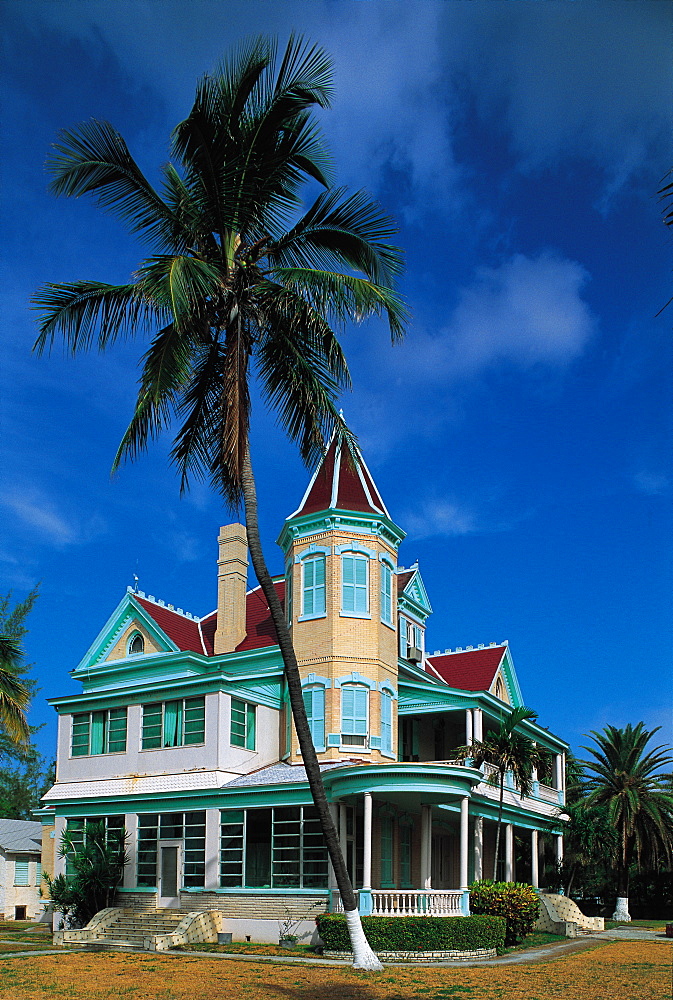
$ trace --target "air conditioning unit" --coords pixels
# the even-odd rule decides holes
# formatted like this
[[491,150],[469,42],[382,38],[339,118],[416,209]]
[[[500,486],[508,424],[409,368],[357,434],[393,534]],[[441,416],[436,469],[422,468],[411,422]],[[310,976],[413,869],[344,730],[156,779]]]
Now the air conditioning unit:
[[409,646],[408,649],[407,659],[413,663],[417,663],[421,662],[422,658],[422,653],[421,649],[415,646]]

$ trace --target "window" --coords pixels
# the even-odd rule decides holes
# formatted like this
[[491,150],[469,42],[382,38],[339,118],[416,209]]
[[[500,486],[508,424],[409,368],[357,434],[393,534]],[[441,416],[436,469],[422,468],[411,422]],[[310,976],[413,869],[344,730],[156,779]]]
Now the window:
[[101,711],[74,714],[72,718],[71,756],[95,755],[126,751],[127,729],[127,710],[126,707]]
[[422,650],[423,646],[423,629],[405,618],[400,616],[399,621],[399,655],[405,659],[410,659],[412,654],[412,650]]
[[405,658],[407,657],[407,620],[400,616],[399,621],[399,653],[400,657]]
[[303,698],[313,743],[316,750],[325,750],[325,690],[323,686],[314,685],[303,689]]
[[256,741],[256,706],[236,699],[231,698],[231,735],[230,739],[231,745],[245,748],[249,750],[254,750]]
[[302,592],[302,617],[308,617],[323,616],[326,612],[325,555],[316,555],[305,558],[302,564],[303,585]]
[[367,688],[345,684],[342,688],[341,738],[342,745],[366,747],[367,743],[368,729],[368,698],[369,692]]
[[392,754],[393,748],[393,737],[392,733],[393,717],[393,699],[390,693],[383,691],[381,694],[381,752],[385,754]]
[[380,603],[380,609],[381,621],[392,626],[393,622],[392,611],[392,597],[393,567],[386,561],[382,560],[380,566],[380,580],[381,584]]
[[249,810],[225,810],[221,812],[220,857],[220,887],[323,888],[327,886],[327,857],[317,812],[314,807],[302,806]]
[[203,697],[198,697],[143,705],[142,749],[151,749],[166,748],[204,743],[205,737],[205,703]]
[[17,859],[15,861],[15,870],[14,885],[19,886],[29,886],[29,860]]
[[[82,849],[86,842],[88,833],[92,827],[104,827],[106,843],[121,846],[125,835],[124,822],[124,816],[104,816],[67,819],[67,830],[74,852]],[[66,854],[66,876],[75,874],[72,868],[70,856]]]
[[369,561],[368,556],[352,553],[344,553],[342,557],[342,613],[349,615],[367,615],[369,611],[368,583]]
[[144,653],[145,644],[144,639],[141,633],[137,632],[131,637],[128,647],[128,655],[138,655]]
[[138,820],[137,887],[155,887],[157,883],[157,866],[158,840],[181,840],[183,844],[183,863],[182,886],[186,888],[203,888],[205,884],[205,811],[190,813],[140,814]]

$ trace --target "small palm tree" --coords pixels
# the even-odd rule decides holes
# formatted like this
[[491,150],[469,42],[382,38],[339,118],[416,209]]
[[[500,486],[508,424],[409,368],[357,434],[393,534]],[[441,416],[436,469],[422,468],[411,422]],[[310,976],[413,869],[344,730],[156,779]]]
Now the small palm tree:
[[[123,333],[153,332],[144,358],[136,409],[114,463],[137,456],[176,416],[181,422],[171,455],[180,472],[183,489],[192,475],[208,478],[232,509],[244,508],[251,560],[274,621],[302,757],[352,935],[355,967],[379,966],[362,934],[357,905],[329,809],[303,703],[299,671],[286,621],[263,555],[258,528],[256,490],[249,444],[251,378],[309,465],[318,460],[332,431],[349,445],[353,438],[338,413],[338,393],[349,384],[348,368],[335,330],[371,315],[385,316],[393,338],[401,336],[407,312],[393,286],[401,268],[401,253],[388,241],[396,229],[364,193],[330,188],[330,160],[311,108],[329,106],[332,65],[323,51],[292,37],[278,65],[275,44],[262,38],[242,46],[215,74],[201,79],[192,111],[172,132],[173,162],[164,167],[161,194],[144,177],[119,133],[107,122],[92,121],[64,132],[49,165],[57,195],[96,194],[101,205],[121,216],[153,248],[130,283],[115,285],[89,281],[47,285],[34,298],[41,315],[38,349],[43,350],[60,333],[73,353],[96,344],[106,349]],[[307,179],[324,189],[302,215],[300,188]]]
[[517,729],[523,721],[533,721],[537,719],[537,713],[528,708],[521,706],[513,709],[507,717],[502,719],[498,730],[489,734],[487,738],[459,748],[457,752],[457,758],[470,758],[478,769],[484,764],[489,764],[496,769],[489,780],[499,786],[499,803],[493,876],[495,882],[497,874],[501,835],[504,798],[504,789],[506,774],[510,772],[522,796],[528,796],[532,789],[533,771],[544,767],[549,763],[550,757],[548,750],[535,744],[528,736]]
[[30,733],[25,713],[30,697],[30,692],[17,676],[16,672],[21,664],[22,654],[21,645],[18,639],[4,635],[0,637],[0,724],[10,742],[14,744],[27,744]]
[[670,774],[662,773],[662,769],[671,767],[673,760],[670,748],[663,745],[648,750],[647,745],[660,727],[649,732],[642,721],[635,726],[628,724],[624,729],[608,725],[601,731],[590,731],[594,746],[584,746],[593,759],[581,761],[588,774],[586,784],[588,804],[605,807],[609,821],[616,831],[618,841],[615,858],[617,875],[617,904],[613,919],[628,921],[629,869],[634,859],[639,867],[644,863],[655,865],[662,859],[669,860],[673,857],[673,793],[671,789]]

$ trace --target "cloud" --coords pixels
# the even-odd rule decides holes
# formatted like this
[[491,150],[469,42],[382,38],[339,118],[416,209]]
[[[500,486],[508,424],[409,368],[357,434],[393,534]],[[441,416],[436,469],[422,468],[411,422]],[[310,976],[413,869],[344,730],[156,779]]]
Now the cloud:
[[476,512],[460,504],[444,500],[434,500],[428,499],[415,506],[413,511],[406,514],[404,519],[405,529],[410,539],[417,540],[441,535],[451,537],[462,536],[476,533],[481,531]]
[[77,517],[62,515],[48,498],[34,490],[22,491],[15,489],[0,496],[0,506],[13,515],[18,528],[24,532],[36,534],[43,540],[59,550],[75,544],[87,543],[104,529],[104,523],[100,517],[95,515],[84,521]]
[[589,277],[583,266],[551,252],[546,252],[536,257],[515,254],[497,267],[479,269],[472,283],[460,290],[455,308],[439,333],[416,331],[387,357],[408,383],[410,377],[429,385],[477,376],[488,369],[504,364],[530,369],[534,367],[563,368],[583,353],[595,328],[595,319],[580,294]]
[[638,491],[650,496],[660,496],[669,497],[673,492],[673,488],[670,477],[663,473],[641,470],[635,474],[634,479],[635,484]]

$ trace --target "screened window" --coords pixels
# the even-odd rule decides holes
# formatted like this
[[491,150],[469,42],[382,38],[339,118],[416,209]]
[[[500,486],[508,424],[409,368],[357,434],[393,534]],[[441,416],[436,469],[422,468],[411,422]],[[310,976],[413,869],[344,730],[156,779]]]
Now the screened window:
[[381,583],[380,605],[381,609],[381,620],[386,624],[393,625],[392,605],[393,569],[387,561],[382,561],[380,565]]
[[28,860],[17,859],[15,862],[15,872],[14,885],[19,886],[29,886],[29,864]]
[[143,705],[142,741],[142,749],[155,749],[200,744],[205,741],[205,702],[203,697],[198,697]]
[[323,686],[314,685],[303,689],[303,698],[312,738],[316,750],[324,750],[325,746],[325,690]]
[[317,555],[303,559],[302,566],[303,585],[302,592],[302,616],[315,616],[324,615],[326,611],[325,562],[325,555]]
[[367,688],[353,685],[344,685],[341,690],[342,694],[341,733],[341,741],[343,745],[360,746],[366,746],[368,733],[368,700],[369,692]]
[[72,718],[72,729],[71,752],[72,756],[97,755],[107,753],[126,752],[127,730],[127,711],[125,707],[100,711],[74,714]]
[[344,553],[342,557],[342,612],[354,615],[367,615],[369,611],[368,584],[369,560],[367,556],[351,553]]
[[327,884],[327,855],[316,810],[312,807],[295,806],[252,810],[227,810],[221,812],[220,869],[220,887],[324,888]]
[[393,746],[393,699],[389,692],[383,691],[381,694],[381,752],[388,754],[392,754]]
[[254,751],[256,743],[256,706],[237,699],[231,698],[231,728],[230,739],[231,745],[242,747]]

